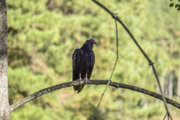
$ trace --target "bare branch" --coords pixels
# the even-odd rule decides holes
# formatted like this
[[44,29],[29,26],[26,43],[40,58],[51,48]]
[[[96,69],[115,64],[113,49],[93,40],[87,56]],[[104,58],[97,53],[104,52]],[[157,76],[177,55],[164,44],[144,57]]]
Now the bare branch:
[[91,118],[91,120],[94,120],[95,116],[98,111],[100,105],[104,95],[107,90],[109,86],[109,84],[111,80],[116,67],[119,55],[118,54],[118,27],[116,19],[115,20],[116,34],[116,58],[113,69],[112,70],[111,74],[109,79],[110,79],[105,88],[102,94],[101,95],[101,96],[96,108],[95,109]]
[[[72,81],[74,82],[69,82],[63,83],[46,88],[37,92],[22,99],[18,101],[10,106],[10,110],[13,111],[18,108],[27,103],[35,99],[36,99],[41,96],[54,91],[60,89],[68,87],[77,86],[75,85],[85,84],[84,80],[83,82],[82,80],[79,84],[79,81]],[[138,92],[148,95],[160,100],[163,100],[161,95],[157,93],[153,92],[150,91],[143,88],[141,88],[131,85],[119,83],[113,82],[111,80],[109,85],[116,88],[122,88],[127,89]],[[88,79],[87,84],[96,85],[107,85],[107,84],[109,80],[89,80]],[[180,104],[168,98],[166,98],[167,103],[179,109],[180,109]]]
[[96,0],[92,0],[92,1],[102,8],[112,16],[112,18],[116,19],[123,27],[129,35],[140,50],[146,59],[148,60],[149,64],[153,64],[153,63],[148,56],[143,50],[140,45],[139,45],[137,41],[130,31],[126,26],[116,14],[115,14],[101,3]]
[[133,35],[130,31],[122,21],[121,19],[110,10],[101,3],[96,0],[92,0],[92,1],[102,8],[112,16],[112,18],[116,19],[122,26],[126,31],[131,38],[139,49],[148,62],[149,64],[152,68],[153,72],[158,84],[161,94],[163,98],[164,105],[166,112],[166,114],[169,116],[167,117],[171,116],[168,109],[166,100],[163,92],[162,89],[158,76],[156,70],[154,66],[154,63],[152,61],[144,51],[137,41]]

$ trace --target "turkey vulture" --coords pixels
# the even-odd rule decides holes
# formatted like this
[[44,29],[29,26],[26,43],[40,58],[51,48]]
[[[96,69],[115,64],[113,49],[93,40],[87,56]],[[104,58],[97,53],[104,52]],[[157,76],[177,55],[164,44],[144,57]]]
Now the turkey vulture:
[[[94,53],[92,49],[94,44],[97,45],[96,41],[92,39],[90,39],[86,41],[80,49],[75,49],[75,50],[72,57],[73,67],[73,81],[78,80],[80,81],[84,79],[87,81],[87,79],[90,79],[94,64],[95,60],[95,58]],[[84,86],[85,85],[77,85],[79,86],[74,86],[74,90],[78,93],[81,91]]]

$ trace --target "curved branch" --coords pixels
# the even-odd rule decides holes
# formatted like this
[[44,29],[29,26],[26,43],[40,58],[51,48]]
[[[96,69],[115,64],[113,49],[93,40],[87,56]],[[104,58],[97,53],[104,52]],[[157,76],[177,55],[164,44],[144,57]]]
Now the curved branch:
[[123,22],[121,19],[110,10],[105,6],[101,3],[96,0],[92,0],[92,1],[102,8],[108,13],[112,16],[112,18],[116,19],[122,26],[126,31],[134,42],[141,52],[146,59],[149,63],[149,64],[152,68],[154,74],[158,84],[159,89],[163,98],[164,105],[167,115],[168,113],[168,117],[170,116],[171,118],[171,116],[168,109],[167,105],[167,101],[166,100],[163,92],[162,89],[159,78],[157,74],[156,70],[154,66],[154,63],[152,61],[144,51],[137,41],[133,35]]
[[[46,88],[39,91],[20,100],[10,106],[10,110],[13,111],[18,108],[27,103],[37,98],[50,92],[52,92],[56,90],[68,87],[77,86],[75,85],[85,84],[84,80],[83,82],[82,80],[79,84],[79,81],[72,81],[74,82],[69,82],[63,83]],[[157,93],[153,92],[150,91],[143,88],[141,88],[131,85],[119,83],[113,82],[111,80],[109,85],[116,88],[122,88],[127,89],[138,92],[148,95],[160,100],[163,100],[161,95]],[[88,80],[86,84],[99,85],[107,85],[107,84],[109,80]],[[180,109],[180,104],[168,98],[166,98],[167,103],[179,109]]]

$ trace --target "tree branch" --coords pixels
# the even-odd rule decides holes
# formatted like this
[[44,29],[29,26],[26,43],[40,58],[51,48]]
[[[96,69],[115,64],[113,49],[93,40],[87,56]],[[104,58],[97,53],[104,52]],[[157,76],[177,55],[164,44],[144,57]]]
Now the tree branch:
[[[80,84],[79,81],[72,81],[74,82],[69,82],[63,83],[46,88],[39,91],[20,100],[10,106],[10,108],[11,112],[25,104],[35,99],[37,99],[37,98],[50,92],[52,92],[56,90],[68,87],[76,86],[77,85],[83,84],[86,82],[82,81],[81,82]],[[122,88],[127,89],[138,92],[148,95],[160,100],[163,100],[161,95],[157,93],[153,92],[150,91],[143,88],[141,88],[131,85],[119,83],[113,82],[111,80],[109,85],[116,88]],[[109,80],[89,80],[88,79],[87,84],[96,85],[107,85],[107,84]],[[180,104],[168,98],[166,98],[167,103],[179,109],[180,109]]]
[[114,14],[114,13],[101,3],[96,0],[91,0],[98,5],[98,6],[102,8],[108,13],[112,16],[112,18],[116,19],[122,26],[126,31],[134,42],[141,52],[148,62],[150,66],[151,66],[156,79],[159,87],[159,89],[163,98],[164,105],[166,112],[167,115],[168,113],[168,120],[170,116],[171,119],[171,116],[167,106],[167,102],[166,100],[163,92],[162,89],[159,78],[157,74],[156,70],[154,66],[154,63],[152,61],[144,51],[135,38],[128,28],[126,26],[118,16]]

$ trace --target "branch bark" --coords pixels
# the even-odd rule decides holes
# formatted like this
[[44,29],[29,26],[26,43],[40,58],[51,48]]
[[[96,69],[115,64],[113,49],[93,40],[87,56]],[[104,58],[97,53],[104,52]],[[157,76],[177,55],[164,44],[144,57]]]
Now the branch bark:
[[131,38],[139,49],[148,62],[149,64],[152,68],[153,72],[158,84],[159,88],[160,91],[163,98],[164,105],[166,112],[167,116],[168,114],[168,120],[170,116],[171,119],[171,116],[169,110],[167,106],[167,103],[163,92],[162,89],[158,75],[154,66],[154,63],[152,61],[144,51],[135,38],[128,28],[126,26],[119,17],[110,10],[105,6],[101,3],[96,0],[91,0],[100,7],[102,8],[108,13],[112,16],[112,18],[116,19],[122,26],[126,31]]
[[[54,91],[60,89],[68,87],[77,86],[75,85],[85,84],[84,80],[83,82],[82,80],[80,84],[79,81],[71,81],[73,82],[68,82],[52,86],[41,90],[20,100],[10,106],[10,110],[13,111],[18,108],[27,103],[35,99],[36,99],[41,96]],[[131,85],[119,83],[113,82],[111,80],[109,85],[116,88],[122,88],[127,89],[138,92],[148,95],[160,100],[163,100],[162,96],[160,94],[153,92],[150,91],[143,88],[141,88]],[[107,84],[109,80],[88,80],[86,84],[97,85],[107,85]],[[166,98],[167,103],[179,109],[180,109],[180,104],[168,98]]]
[[177,94],[180,99],[180,66],[178,72],[178,77],[177,90]]

